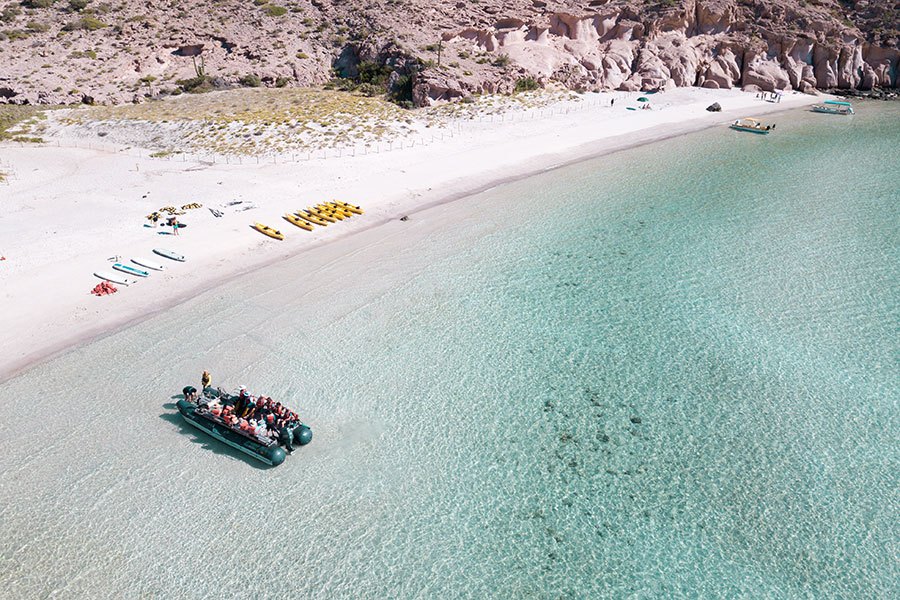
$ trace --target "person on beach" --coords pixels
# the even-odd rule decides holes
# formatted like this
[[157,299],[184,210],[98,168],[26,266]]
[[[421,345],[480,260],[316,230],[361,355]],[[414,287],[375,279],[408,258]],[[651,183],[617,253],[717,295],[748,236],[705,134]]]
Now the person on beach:
[[179,236],[179,225],[176,217],[172,217],[171,222],[171,223],[173,230],[173,235],[177,236],[178,234]]

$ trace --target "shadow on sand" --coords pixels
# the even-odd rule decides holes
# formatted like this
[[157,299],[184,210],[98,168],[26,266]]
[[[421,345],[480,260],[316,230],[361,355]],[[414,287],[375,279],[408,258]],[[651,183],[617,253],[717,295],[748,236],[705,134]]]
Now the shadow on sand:
[[[255,460],[249,456],[205,434],[187,423],[180,414],[174,401],[163,405],[167,412],[159,415],[161,419],[175,425],[195,443],[217,454],[228,456],[241,461],[256,469],[267,470],[273,467],[262,462]],[[181,393],[170,398],[175,401],[185,399]]]

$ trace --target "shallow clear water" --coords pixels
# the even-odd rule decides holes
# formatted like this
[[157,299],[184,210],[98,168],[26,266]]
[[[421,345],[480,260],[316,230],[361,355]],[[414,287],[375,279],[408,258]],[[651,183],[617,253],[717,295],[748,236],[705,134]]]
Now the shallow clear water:
[[[886,598],[898,596],[898,270],[900,105],[864,103],[852,119],[799,112],[778,116],[778,132],[764,138],[719,128],[585,162],[411,216],[255,273],[127,330],[71,352],[0,386],[8,416],[0,425],[0,597],[495,597],[516,598],[661,597]],[[183,425],[169,398],[209,367],[217,384],[244,385],[293,402],[314,429],[315,440],[277,469],[266,469]]]

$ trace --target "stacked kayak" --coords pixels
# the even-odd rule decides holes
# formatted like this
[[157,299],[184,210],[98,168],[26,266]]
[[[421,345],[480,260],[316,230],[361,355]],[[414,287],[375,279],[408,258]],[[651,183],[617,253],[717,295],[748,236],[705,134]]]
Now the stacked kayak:
[[[307,231],[314,231],[315,226],[325,227],[364,213],[361,207],[338,201],[331,201],[310,206],[292,213],[286,213],[283,218],[297,227]],[[269,226],[257,222],[252,225],[252,228],[274,239],[283,240],[285,236],[281,232]]]

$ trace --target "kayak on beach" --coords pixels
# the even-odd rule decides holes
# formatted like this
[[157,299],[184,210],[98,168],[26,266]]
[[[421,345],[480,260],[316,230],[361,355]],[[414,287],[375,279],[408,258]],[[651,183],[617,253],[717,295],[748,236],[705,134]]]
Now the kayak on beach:
[[256,230],[263,234],[275,239],[282,240],[284,239],[284,235],[279,231],[273,228],[258,222],[255,222],[251,227]]

